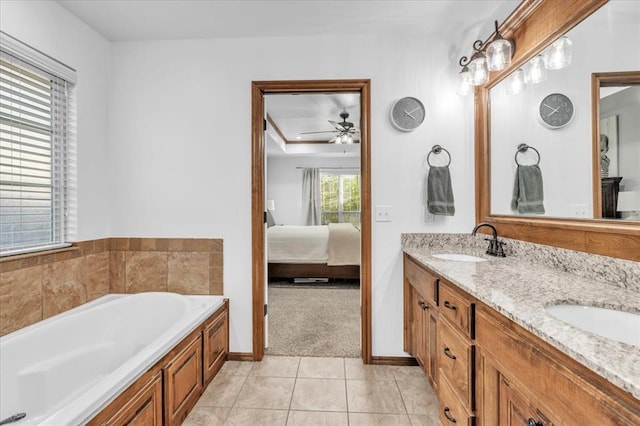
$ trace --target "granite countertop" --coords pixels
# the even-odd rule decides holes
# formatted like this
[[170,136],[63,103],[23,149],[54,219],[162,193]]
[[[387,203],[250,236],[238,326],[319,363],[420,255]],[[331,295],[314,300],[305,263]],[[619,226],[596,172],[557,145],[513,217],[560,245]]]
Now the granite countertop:
[[[518,257],[497,258],[485,255],[482,249],[463,247],[445,249],[404,247],[403,251],[427,267],[518,324],[614,384],[632,394],[635,398],[640,399],[640,348],[601,337],[579,329],[555,318],[545,311],[544,306],[562,303],[571,303],[616,309],[640,314],[640,293],[609,282],[600,281],[529,262]],[[431,255],[439,253],[463,253],[485,258],[486,262],[463,262],[437,259]]]

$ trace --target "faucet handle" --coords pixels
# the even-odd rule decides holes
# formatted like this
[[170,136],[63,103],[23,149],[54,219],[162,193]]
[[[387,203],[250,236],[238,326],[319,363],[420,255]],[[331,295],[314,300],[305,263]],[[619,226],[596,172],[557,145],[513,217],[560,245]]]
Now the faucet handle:
[[498,241],[497,253],[495,254],[499,257],[506,257],[503,247],[508,244],[507,243],[502,241]]

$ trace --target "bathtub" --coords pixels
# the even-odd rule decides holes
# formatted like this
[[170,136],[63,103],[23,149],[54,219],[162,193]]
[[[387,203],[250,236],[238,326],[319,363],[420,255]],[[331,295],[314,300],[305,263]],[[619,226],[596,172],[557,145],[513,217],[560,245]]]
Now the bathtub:
[[17,426],[41,424],[56,425],[79,425],[87,422],[223,304],[223,296],[185,296],[172,293],[141,293],[130,295],[111,294],[7,335],[0,338],[0,421],[23,411],[27,417],[12,424]]

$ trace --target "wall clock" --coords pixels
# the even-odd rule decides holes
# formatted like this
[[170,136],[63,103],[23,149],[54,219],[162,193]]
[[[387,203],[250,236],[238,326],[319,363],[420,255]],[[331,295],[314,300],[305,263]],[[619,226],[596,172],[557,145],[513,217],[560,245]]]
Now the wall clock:
[[575,111],[573,103],[569,97],[563,94],[557,93],[552,93],[543,98],[539,106],[538,115],[538,119],[542,125],[550,129],[559,129],[569,124],[572,120],[575,114]]
[[421,101],[414,97],[404,97],[394,102],[391,109],[390,116],[391,123],[396,129],[407,132],[412,131],[421,125],[424,120],[426,113],[425,108]]

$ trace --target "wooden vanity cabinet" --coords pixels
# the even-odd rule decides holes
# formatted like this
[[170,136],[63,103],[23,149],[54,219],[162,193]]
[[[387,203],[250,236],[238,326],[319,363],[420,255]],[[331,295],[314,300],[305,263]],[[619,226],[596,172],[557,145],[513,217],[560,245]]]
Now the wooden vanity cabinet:
[[437,334],[438,312],[438,279],[434,274],[418,264],[415,260],[405,254],[404,262],[404,350],[416,358],[434,388],[437,388]]
[[476,332],[477,358],[476,368],[477,384],[477,413],[479,426],[510,425],[640,425],[640,403],[632,396],[609,382],[489,307],[479,304],[476,313]]

